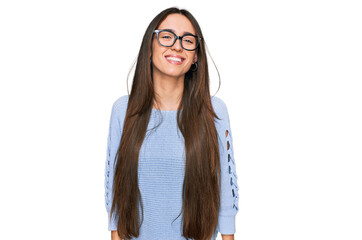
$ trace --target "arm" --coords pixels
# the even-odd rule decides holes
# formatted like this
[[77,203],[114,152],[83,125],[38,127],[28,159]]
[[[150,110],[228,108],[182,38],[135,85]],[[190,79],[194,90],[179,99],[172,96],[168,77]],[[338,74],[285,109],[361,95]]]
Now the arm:
[[222,238],[222,240],[234,240],[234,234],[230,235],[227,235],[221,234]]
[[232,134],[227,106],[225,104],[221,99],[215,99],[215,110],[220,119],[221,120],[216,119],[217,123],[216,125],[219,137],[220,162],[221,172],[221,185],[220,196],[221,204],[219,212],[218,226],[218,230],[221,234],[223,240],[234,239],[235,227],[235,219],[238,212],[238,186],[237,182],[238,178],[236,171],[235,159],[234,158],[233,141]]
[[104,183],[105,187],[105,204],[108,215],[108,231],[116,231],[118,223],[118,217],[116,218],[114,213],[112,216],[112,220],[109,219],[113,198],[113,192],[114,166],[116,160],[115,156],[118,149],[121,137],[120,116],[120,112],[121,102],[119,99],[113,103],[109,125],[109,131],[107,143],[107,152],[105,172],[105,179]]
[[117,232],[118,231],[111,231],[111,240],[124,240],[120,238]]

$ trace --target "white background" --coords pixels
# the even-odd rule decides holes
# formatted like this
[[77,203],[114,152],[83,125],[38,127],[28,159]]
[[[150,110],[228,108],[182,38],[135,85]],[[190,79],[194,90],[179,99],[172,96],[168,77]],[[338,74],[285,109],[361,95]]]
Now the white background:
[[[362,87],[362,9],[359,1],[344,0],[336,1],[309,0],[297,1],[162,1],[82,1],[78,0],[46,1],[0,1],[0,94],[1,124],[0,176],[1,192],[0,216],[1,222],[0,239],[62,239],[110,239],[104,200],[104,173],[109,119],[113,102],[120,96],[127,94],[127,75],[138,53],[143,34],[151,20],[163,9],[174,6],[188,9],[199,21],[211,54],[221,75],[221,87],[217,94],[227,105],[230,117],[239,188],[239,211],[237,215],[235,240],[362,239],[362,167]],[[219,82],[214,65],[210,60],[211,94],[216,93]]]

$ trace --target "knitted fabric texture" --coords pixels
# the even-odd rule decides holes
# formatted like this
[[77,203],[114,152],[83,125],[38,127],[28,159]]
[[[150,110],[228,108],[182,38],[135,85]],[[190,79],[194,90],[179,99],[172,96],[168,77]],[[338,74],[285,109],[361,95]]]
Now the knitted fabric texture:
[[[152,111],[145,138],[140,149],[138,171],[138,183],[142,198],[144,211],[144,219],[140,229],[140,236],[132,239],[145,240],[158,240],[162,239],[173,240],[184,240],[182,233],[182,214],[173,222],[180,212],[182,207],[182,190],[185,167],[185,152],[184,139],[177,125],[177,110],[169,111],[152,109]],[[232,134],[228,112],[226,105],[219,97],[211,97],[214,110],[220,119],[215,118],[215,126],[217,131],[220,155],[221,177],[221,189],[220,196],[221,204],[218,219],[218,223],[212,239],[216,239],[218,232],[222,234],[235,234],[235,218],[238,211],[238,177],[236,172],[233,145]],[[110,118],[105,171],[105,204],[108,215],[108,231],[116,231],[119,219],[114,214],[109,222],[110,212],[113,198],[112,193],[114,173],[113,165],[116,160],[115,156],[120,143],[129,96],[125,95],[118,98],[113,104]],[[152,130],[156,125],[160,125]]]

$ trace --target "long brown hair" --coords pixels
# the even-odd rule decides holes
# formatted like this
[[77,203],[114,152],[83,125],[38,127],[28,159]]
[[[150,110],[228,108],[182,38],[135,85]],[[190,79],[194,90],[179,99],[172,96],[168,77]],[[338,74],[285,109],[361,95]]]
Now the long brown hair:
[[[220,159],[217,132],[215,126],[214,117],[219,118],[213,110],[209,87],[209,75],[204,40],[199,24],[188,10],[175,8],[168,8],[157,15],[150,23],[144,35],[138,56],[131,92],[128,103],[121,140],[115,157],[117,161],[114,177],[113,188],[114,197],[111,210],[111,217],[114,211],[119,218],[117,229],[118,235],[128,239],[139,236],[139,230],[143,220],[143,205],[138,183],[138,164],[139,152],[145,136],[152,109],[153,103],[156,99],[153,85],[151,57],[153,35],[154,31],[169,14],[176,13],[184,15],[190,20],[196,31],[196,35],[202,38],[200,45],[197,50],[198,67],[196,71],[189,70],[185,75],[183,93],[180,105],[177,111],[177,120],[178,126],[183,135],[185,144],[186,161],[182,195],[182,209],[178,217],[183,213],[182,224],[183,228],[182,235],[187,239],[204,240],[212,237],[218,222],[218,214],[220,206]],[[142,221],[139,214],[139,203],[142,210]]]

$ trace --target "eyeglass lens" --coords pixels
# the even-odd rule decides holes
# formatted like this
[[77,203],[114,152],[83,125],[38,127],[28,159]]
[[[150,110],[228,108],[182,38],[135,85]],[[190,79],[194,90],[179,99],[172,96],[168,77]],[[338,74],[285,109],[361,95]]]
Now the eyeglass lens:
[[[167,47],[171,46],[174,44],[175,40],[175,36],[173,33],[165,31],[161,31],[163,32],[159,32],[158,37],[159,42],[163,45]],[[193,36],[189,35],[187,35],[182,38],[182,46],[186,49],[192,50],[196,48],[197,44],[197,38]]]

